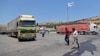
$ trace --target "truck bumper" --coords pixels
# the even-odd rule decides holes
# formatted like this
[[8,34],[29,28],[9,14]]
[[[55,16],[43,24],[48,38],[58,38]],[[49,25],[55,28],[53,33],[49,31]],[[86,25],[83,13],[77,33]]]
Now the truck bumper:
[[36,34],[23,34],[17,37],[20,39],[35,39],[36,38]]

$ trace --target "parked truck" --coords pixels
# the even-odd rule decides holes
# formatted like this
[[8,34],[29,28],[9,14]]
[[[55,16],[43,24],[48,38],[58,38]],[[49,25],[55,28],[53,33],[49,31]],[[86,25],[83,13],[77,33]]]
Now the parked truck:
[[98,34],[98,26],[96,24],[92,23],[76,23],[74,24],[61,25],[57,25],[56,28],[56,32],[59,33],[65,33],[65,28],[67,27],[68,28],[70,32],[72,32],[72,28],[75,28],[78,32],[78,33],[82,35],[89,34],[95,35]]
[[7,25],[1,24],[0,25],[0,34],[6,34],[7,32]]
[[9,21],[7,29],[8,33],[8,36],[13,36],[17,37],[20,42],[22,39],[34,39],[35,41],[36,35],[36,21],[34,17],[35,16],[29,15],[19,15],[19,16],[10,22]]

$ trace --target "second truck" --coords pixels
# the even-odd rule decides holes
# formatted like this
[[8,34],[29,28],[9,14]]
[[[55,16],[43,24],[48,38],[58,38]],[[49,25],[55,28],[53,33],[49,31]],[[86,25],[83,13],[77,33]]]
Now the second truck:
[[17,37],[20,42],[22,39],[34,39],[35,41],[36,35],[36,21],[34,17],[35,16],[29,15],[19,15],[19,16],[10,22],[9,21],[7,29],[8,33],[8,36],[13,36]]
[[90,34],[95,35],[97,35],[99,31],[98,26],[96,24],[92,23],[75,23],[73,24],[60,25],[57,25],[56,28],[56,32],[59,33],[65,33],[65,28],[67,27],[69,31],[73,32],[72,31],[72,28],[75,28],[78,32],[80,35]]

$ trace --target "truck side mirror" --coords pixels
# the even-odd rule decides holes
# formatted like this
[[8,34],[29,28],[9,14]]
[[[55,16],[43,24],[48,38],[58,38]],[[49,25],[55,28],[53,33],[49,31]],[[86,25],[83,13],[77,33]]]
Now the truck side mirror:
[[38,26],[38,23],[36,23],[36,26]]
[[18,21],[16,25],[18,26]]

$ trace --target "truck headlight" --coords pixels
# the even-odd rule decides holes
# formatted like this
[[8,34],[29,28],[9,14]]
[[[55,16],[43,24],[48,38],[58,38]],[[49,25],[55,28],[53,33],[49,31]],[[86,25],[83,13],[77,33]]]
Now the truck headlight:
[[20,36],[25,36],[25,34],[20,34]]

